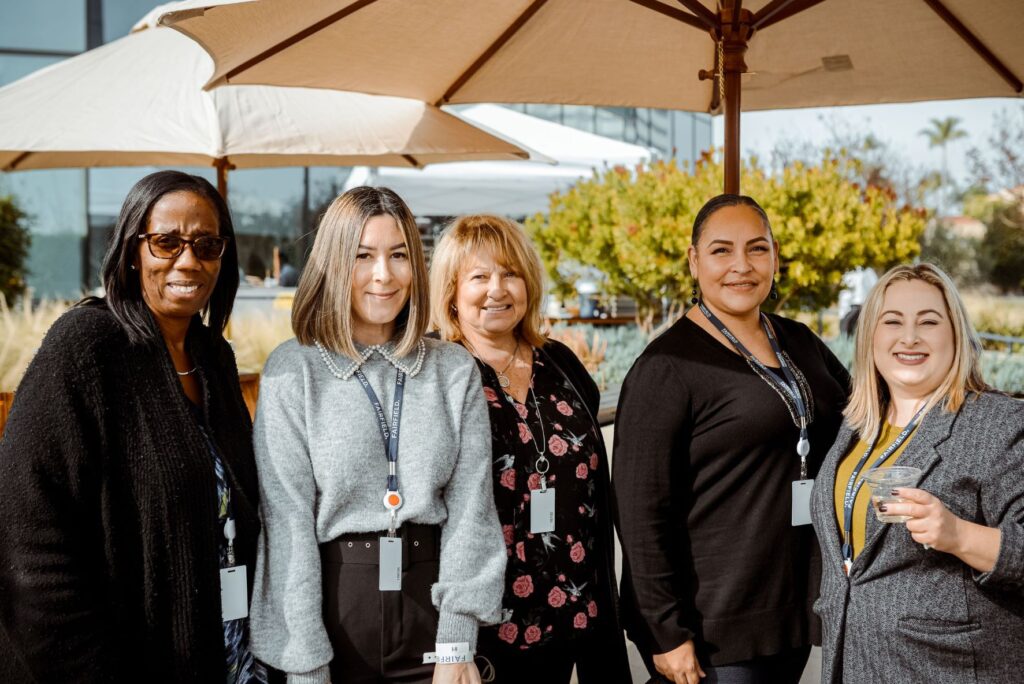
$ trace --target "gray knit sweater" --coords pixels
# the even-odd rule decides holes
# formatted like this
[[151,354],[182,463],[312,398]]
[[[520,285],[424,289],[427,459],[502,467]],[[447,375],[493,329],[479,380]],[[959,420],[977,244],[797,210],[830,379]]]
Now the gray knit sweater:
[[468,642],[474,650],[478,626],[499,621],[506,553],[494,506],[491,483],[491,445],[489,421],[476,363],[461,346],[426,338],[412,354],[395,360],[390,345],[361,348],[361,361],[300,345],[294,338],[279,346],[269,357],[262,377],[254,433],[264,526],[260,539],[251,612],[251,647],[257,658],[287,673],[289,683],[328,683],[328,666],[333,654],[322,619],[321,567],[318,546],[343,534],[386,530],[390,519],[382,503],[388,467],[376,414],[353,372],[361,367],[390,419],[397,367],[407,372],[400,432],[398,475],[404,503],[398,512],[398,521],[442,525],[442,543],[438,581],[432,588],[433,601],[439,612],[437,643]]

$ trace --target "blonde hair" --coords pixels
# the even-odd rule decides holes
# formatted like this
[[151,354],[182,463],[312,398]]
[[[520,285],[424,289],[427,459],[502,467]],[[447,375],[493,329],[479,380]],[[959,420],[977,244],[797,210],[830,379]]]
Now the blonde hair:
[[917,265],[903,265],[894,267],[883,276],[870,292],[862,308],[856,332],[851,398],[844,412],[847,423],[863,437],[875,435],[880,427],[890,399],[888,388],[874,364],[873,339],[883,308],[886,291],[895,282],[921,281],[935,287],[942,293],[953,334],[954,358],[948,373],[929,401],[926,410],[940,403],[950,412],[955,412],[961,407],[969,393],[980,393],[990,389],[983,379],[980,365],[981,353],[980,341],[970,322],[963,302],[950,278],[941,269],[931,264],[924,263]]
[[534,346],[543,346],[547,340],[541,333],[541,302],[544,291],[542,269],[539,257],[519,223],[494,215],[471,215],[458,218],[449,225],[433,251],[430,274],[432,324],[443,339],[457,342],[464,339],[455,306],[459,274],[471,256],[481,251],[489,251],[497,262],[517,273],[525,281],[527,297],[526,312],[514,331],[520,339]]
[[402,333],[395,350],[395,356],[404,356],[414,349],[426,331],[429,321],[429,307],[426,269],[421,240],[414,216],[401,198],[391,189],[362,186],[346,191],[331,203],[320,222],[310,255],[299,281],[292,310],[292,328],[299,342],[304,345],[311,345],[316,341],[331,351],[354,358],[359,357],[352,335],[352,279],[359,244],[366,223],[373,217],[387,215],[393,218],[403,235],[412,269],[412,281],[409,299],[396,320],[396,330]]

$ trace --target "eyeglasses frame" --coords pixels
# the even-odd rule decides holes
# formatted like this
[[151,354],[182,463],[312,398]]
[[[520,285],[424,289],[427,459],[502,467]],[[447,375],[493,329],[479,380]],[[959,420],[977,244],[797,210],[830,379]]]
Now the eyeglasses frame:
[[[209,262],[221,260],[231,239],[229,236],[215,235],[202,235],[196,238],[189,239],[181,236],[168,233],[144,233],[137,236],[137,239],[144,240],[147,244],[150,254],[155,258],[168,260],[175,259],[181,256],[187,245],[192,252],[194,257],[201,261]],[[181,245],[176,253],[170,256],[160,256],[155,254],[152,246],[151,239],[157,236],[165,236],[174,237],[181,241]],[[222,240],[220,254],[214,259],[203,259],[195,252],[194,242],[205,238],[213,238]]]

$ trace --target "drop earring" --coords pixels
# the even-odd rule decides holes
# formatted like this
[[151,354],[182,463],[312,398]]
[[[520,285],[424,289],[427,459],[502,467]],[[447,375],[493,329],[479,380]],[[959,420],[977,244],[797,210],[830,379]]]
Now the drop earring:
[[769,297],[772,300],[778,300],[779,296],[777,285],[776,281],[773,279]]
[[699,295],[697,287],[693,287],[691,291],[691,295],[690,302],[692,305],[696,305],[699,300]]

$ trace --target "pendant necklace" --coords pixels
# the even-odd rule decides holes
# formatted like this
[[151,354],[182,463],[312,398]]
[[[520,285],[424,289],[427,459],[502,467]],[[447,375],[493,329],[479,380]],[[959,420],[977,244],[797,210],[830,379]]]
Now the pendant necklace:
[[[499,385],[503,390],[507,390],[511,385],[511,381],[507,373],[517,356],[520,348],[520,341],[517,337],[514,350],[507,364],[500,371],[491,366],[495,370]],[[485,363],[487,363],[475,349],[468,339],[463,338],[463,340],[468,347],[472,354]]]
[[508,362],[502,370],[496,372],[499,384],[503,390],[509,388],[511,384],[511,380],[506,373],[509,369],[517,357],[520,346],[520,343],[517,337],[516,346]]

